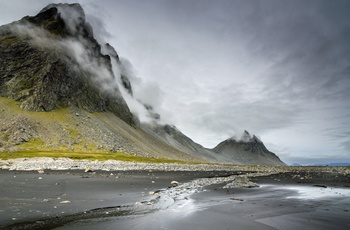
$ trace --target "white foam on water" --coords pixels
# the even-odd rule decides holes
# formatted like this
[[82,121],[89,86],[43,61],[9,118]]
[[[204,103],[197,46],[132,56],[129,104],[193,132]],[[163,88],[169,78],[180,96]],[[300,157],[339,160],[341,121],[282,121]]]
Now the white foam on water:
[[327,187],[327,188],[312,186],[313,187],[303,186],[286,186],[285,189],[293,190],[297,192],[297,194],[292,196],[288,196],[287,198],[306,199],[318,199],[326,197],[350,197],[350,189],[342,188]]

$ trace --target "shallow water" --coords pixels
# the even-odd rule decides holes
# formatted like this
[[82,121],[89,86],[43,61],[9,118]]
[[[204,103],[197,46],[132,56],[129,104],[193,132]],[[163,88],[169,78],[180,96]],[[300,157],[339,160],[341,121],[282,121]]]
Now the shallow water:
[[[87,211],[74,211],[69,214],[58,216],[51,215],[45,219],[35,218],[28,224],[21,222],[21,228],[12,225],[11,229],[29,229],[33,226],[37,229],[81,230],[98,229],[171,229],[175,230],[190,229],[257,229],[262,230],[279,229],[283,230],[306,229],[350,229],[349,209],[350,205],[350,189],[332,187],[322,188],[304,184],[300,185],[295,183],[285,184],[262,184],[260,188],[250,188],[222,189],[223,185],[236,177],[207,178],[184,182],[176,187],[164,187],[160,190],[151,190],[162,181],[154,177],[148,181],[131,177],[124,180],[112,178],[84,178],[68,176],[67,180],[76,182],[73,187],[65,187],[64,192],[71,198],[77,198],[80,194],[90,198],[94,197],[94,191],[99,195],[99,190],[109,188],[111,195],[106,194],[102,197],[112,203],[130,192],[143,191],[142,194],[148,194],[148,191],[155,191],[155,195],[149,196],[135,193],[130,200],[142,199],[120,206],[100,208]],[[82,185],[86,187],[100,185],[100,189],[89,189],[87,193],[80,189]],[[28,178],[35,182],[43,182],[48,178],[56,178],[48,175],[41,175],[43,180]],[[167,184],[177,175],[173,175],[166,179]],[[73,200],[67,207],[75,204]],[[7,180],[12,183],[16,182],[17,188],[17,181]],[[119,196],[121,192],[123,190],[123,196]],[[53,180],[49,184],[55,184]],[[126,186],[121,190],[121,186]]]
[[350,197],[350,189],[342,188],[337,188],[329,187],[325,188],[312,186],[313,187],[307,186],[286,186],[285,189],[287,189],[298,192],[297,193],[297,194],[292,196],[288,196],[287,198],[306,199],[319,199],[329,197],[329,198],[334,197]]
[[60,229],[77,230],[88,229],[170,229],[174,230],[191,229],[257,229],[262,230],[279,229],[283,230],[306,229],[316,230],[325,229],[349,229],[350,226],[349,213],[350,202],[349,189],[335,188],[322,188],[309,186],[269,185],[263,185],[259,188],[250,188],[227,191],[220,189],[221,185],[212,186],[208,189],[197,192],[190,190],[177,197],[167,208],[156,210],[143,215],[132,215],[125,217],[118,217],[95,220],[88,220],[88,222],[77,222],[66,225]]

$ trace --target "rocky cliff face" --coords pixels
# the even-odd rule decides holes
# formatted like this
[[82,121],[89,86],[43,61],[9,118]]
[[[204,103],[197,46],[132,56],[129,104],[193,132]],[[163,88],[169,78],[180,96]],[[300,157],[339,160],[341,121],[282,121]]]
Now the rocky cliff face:
[[129,124],[134,125],[134,119],[115,82],[115,78],[121,76],[115,76],[112,70],[110,56],[101,54],[101,47],[94,38],[92,28],[85,20],[84,12],[79,4],[51,4],[43,9],[39,14],[33,17],[28,16],[19,21],[0,27],[0,54],[1,58],[0,73],[0,96],[11,98],[21,102],[21,108],[30,111],[50,111],[54,109],[73,105],[91,112],[102,111],[111,111]]

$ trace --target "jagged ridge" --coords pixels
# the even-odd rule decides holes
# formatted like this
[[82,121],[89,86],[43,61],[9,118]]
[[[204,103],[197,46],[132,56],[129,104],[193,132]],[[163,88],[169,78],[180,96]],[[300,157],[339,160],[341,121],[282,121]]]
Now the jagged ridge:
[[189,138],[174,126],[166,125],[143,125],[143,129],[154,136],[161,139],[170,145],[184,152],[190,153],[194,156],[201,157],[211,162],[217,162],[226,163],[228,162],[238,164],[249,164],[272,165],[284,165],[284,163],[273,153],[268,150],[260,139],[255,136],[256,135],[251,136],[248,131],[245,130],[240,140],[236,140],[235,138],[230,138],[222,142],[212,149],[208,149],[196,143],[191,139]]

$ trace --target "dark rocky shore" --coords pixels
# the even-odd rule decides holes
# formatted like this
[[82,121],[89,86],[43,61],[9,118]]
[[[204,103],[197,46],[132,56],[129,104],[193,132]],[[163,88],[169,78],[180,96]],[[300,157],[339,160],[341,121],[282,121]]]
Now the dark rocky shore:
[[17,159],[19,160],[0,161],[0,183],[0,229],[7,229],[298,229],[348,229],[350,225],[349,217],[350,197],[349,167],[271,167],[212,165],[194,165],[130,163],[111,161],[104,162],[74,161],[67,159]]

